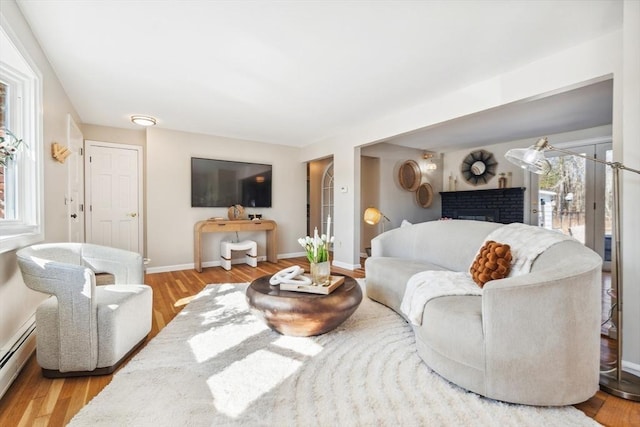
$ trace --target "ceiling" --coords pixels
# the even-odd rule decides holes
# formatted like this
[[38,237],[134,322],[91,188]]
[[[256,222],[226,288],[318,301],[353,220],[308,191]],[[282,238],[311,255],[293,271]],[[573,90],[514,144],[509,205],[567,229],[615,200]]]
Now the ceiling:
[[[620,28],[622,20],[622,3],[616,0],[530,1],[218,1],[193,0],[185,1],[16,0],[48,58],[83,123],[134,129],[128,118],[135,113],[154,116],[162,128],[302,147],[347,132],[351,127],[365,124],[507,71]],[[444,123],[398,139],[397,143],[423,148],[425,139],[449,146],[512,139],[524,133],[537,135],[601,125],[605,117],[611,120],[611,84],[600,84],[530,102],[521,102],[461,119],[455,125]]]

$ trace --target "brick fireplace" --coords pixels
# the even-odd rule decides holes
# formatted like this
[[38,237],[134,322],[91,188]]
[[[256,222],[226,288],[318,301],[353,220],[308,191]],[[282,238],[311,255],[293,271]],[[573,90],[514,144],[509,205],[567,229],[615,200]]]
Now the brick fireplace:
[[501,223],[505,224],[524,221],[524,187],[483,190],[440,192],[442,203],[441,216],[456,219],[468,219]]

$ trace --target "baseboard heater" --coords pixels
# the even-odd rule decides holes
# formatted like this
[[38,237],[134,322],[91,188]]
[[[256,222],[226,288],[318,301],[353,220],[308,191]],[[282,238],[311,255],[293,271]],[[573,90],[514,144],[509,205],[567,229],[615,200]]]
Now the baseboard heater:
[[10,342],[10,346],[2,348],[0,362],[0,398],[2,397],[18,374],[35,349],[35,315],[33,315],[16,333]]

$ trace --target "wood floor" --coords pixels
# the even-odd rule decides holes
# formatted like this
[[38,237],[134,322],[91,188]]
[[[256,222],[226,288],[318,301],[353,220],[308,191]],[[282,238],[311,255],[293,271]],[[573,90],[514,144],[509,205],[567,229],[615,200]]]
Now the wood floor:
[[[75,414],[110,382],[111,376],[58,379],[51,380],[42,377],[34,355],[27,363],[20,374],[0,402],[0,426],[65,426]],[[248,282],[263,275],[272,274],[291,265],[300,265],[308,270],[308,264],[304,258],[294,258],[280,261],[276,264],[261,261],[256,269],[239,263],[228,272],[219,267],[205,268],[202,273],[190,270],[150,274],[146,274],[146,283],[154,288],[154,309],[152,330],[146,342],[151,339],[174,318],[177,313],[206,285],[212,283],[229,283]],[[574,406],[600,423],[609,426],[640,426],[640,404],[617,398],[599,391],[594,397],[585,402]],[[364,270],[348,271],[334,268],[333,271],[359,278],[364,277]],[[603,358],[611,358],[613,353],[607,340],[603,340]]]

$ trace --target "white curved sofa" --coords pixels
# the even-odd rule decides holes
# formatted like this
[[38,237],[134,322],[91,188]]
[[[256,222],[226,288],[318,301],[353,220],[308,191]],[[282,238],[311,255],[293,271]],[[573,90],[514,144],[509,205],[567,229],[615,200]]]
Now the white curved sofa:
[[[419,355],[428,366],[443,377],[464,388],[487,397],[508,402],[533,405],[567,405],[585,401],[597,393],[599,380],[601,297],[601,257],[572,238],[552,245],[536,257],[528,273],[486,283],[480,296],[465,295],[443,296],[432,299],[424,305],[421,326],[413,325]],[[479,249],[490,234],[504,224],[462,220],[447,220],[422,223],[387,231],[372,240],[372,256],[365,261],[367,297],[386,305],[408,319],[400,309],[407,282],[414,274],[426,270],[467,272]],[[535,237],[555,232],[527,225]]]

